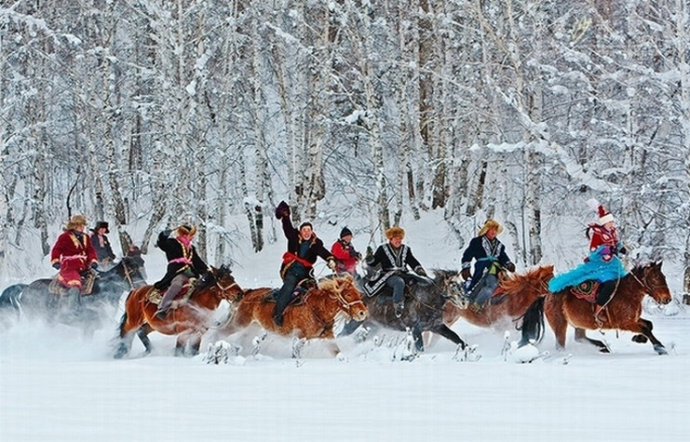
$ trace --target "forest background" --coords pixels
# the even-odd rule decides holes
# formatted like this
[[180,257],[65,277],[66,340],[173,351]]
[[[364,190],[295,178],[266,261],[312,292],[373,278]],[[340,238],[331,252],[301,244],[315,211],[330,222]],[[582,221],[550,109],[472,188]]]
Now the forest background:
[[[362,237],[379,241],[386,227],[438,211],[460,243],[466,243],[488,216],[498,218],[507,229],[503,236],[520,268],[542,262],[546,238],[563,225],[576,230],[597,218],[584,202],[595,197],[614,213],[622,237],[637,258],[673,260],[687,270],[690,264],[690,8],[686,0],[603,0],[567,1],[505,0],[285,1],[219,0],[0,0],[0,270],[4,275],[25,273],[42,260],[71,213],[111,222],[111,238],[123,251],[134,241],[147,253],[158,230],[184,221],[199,225],[198,249],[211,263],[231,262],[238,235],[249,237],[256,253],[278,237],[272,209],[283,198],[292,205],[294,221],[309,219],[335,226],[349,225]],[[585,239],[572,259],[581,259],[586,250]],[[684,288],[689,291],[690,275],[686,270]]]

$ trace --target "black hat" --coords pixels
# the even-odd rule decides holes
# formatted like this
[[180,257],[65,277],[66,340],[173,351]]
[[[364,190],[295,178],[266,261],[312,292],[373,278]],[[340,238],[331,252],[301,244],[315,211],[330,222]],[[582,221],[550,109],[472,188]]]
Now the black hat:
[[313,229],[313,226],[311,222],[305,221],[299,226],[299,230],[301,230],[303,227],[308,226]]
[[102,221],[98,221],[93,231],[96,232],[101,228],[106,228],[105,233],[109,233],[109,228],[108,222]]
[[351,236],[353,235],[351,231],[351,230],[346,227],[345,227],[341,230],[339,238],[344,238],[344,237],[349,235]]

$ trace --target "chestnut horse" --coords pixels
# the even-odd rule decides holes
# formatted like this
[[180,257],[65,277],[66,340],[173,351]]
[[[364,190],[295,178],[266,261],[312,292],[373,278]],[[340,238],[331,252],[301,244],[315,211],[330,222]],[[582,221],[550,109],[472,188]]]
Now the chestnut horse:
[[[531,305],[540,297],[548,293],[547,285],[549,280],[554,276],[554,265],[546,265],[529,270],[524,275],[516,274],[500,278],[499,284],[490,301],[484,306],[478,309],[470,308],[459,308],[456,304],[446,303],[444,311],[444,323],[450,326],[461,317],[471,324],[482,327],[504,328],[508,321],[516,322],[515,328],[522,331],[521,346],[532,339],[538,341],[542,335],[543,329],[543,321],[527,320],[523,318]],[[522,319],[522,324],[516,323]]]
[[599,348],[601,352],[608,353],[609,349],[604,343],[586,336],[585,330],[614,329],[637,333],[632,339],[637,342],[645,342],[649,340],[658,354],[667,354],[666,348],[652,333],[653,325],[651,321],[641,318],[642,302],[645,295],[649,295],[658,303],[664,305],[672,301],[672,297],[661,269],[662,263],[658,262],[634,267],[625,277],[621,278],[612,298],[600,315],[600,320],[596,320],[594,315],[595,305],[587,300],[576,297],[567,289],[557,293],[552,293],[535,301],[534,306],[543,311],[556,337],[557,345],[561,349],[565,347],[567,325],[575,327],[575,340],[588,342]]
[[158,305],[148,298],[153,286],[149,285],[138,288],[130,292],[125,302],[125,312],[122,317],[119,332],[119,345],[114,356],[119,359],[125,356],[129,351],[136,332],[145,347],[146,354],[151,352],[151,346],[148,334],[154,331],[168,335],[177,335],[175,355],[184,355],[188,346],[191,355],[198,354],[202,336],[209,329],[213,311],[217,308],[222,300],[233,303],[242,297],[243,292],[236,282],[229,268],[222,266],[217,269],[213,267],[199,281],[200,285],[191,296],[189,300],[170,310],[165,317],[158,319],[155,315]]
[[[260,288],[247,290],[238,305],[234,317],[218,332],[226,336],[246,327],[255,322],[267,330],[282,335],[294,335],[299,338],[314,339],[312,338],[334,339],[333,329],[336,321],[336,316],[341,313],[357,321],[363,321],[368,315],[367,309],[362,301],[362,294],[356,287],[350,275],[320,281],[317,287],[310,288],[303,296],[299,302],[290,304],[284,312],[284,322],[282,326],[277,326],[273,319],[274,303],[271,294],[274,288]],[[338,347],[333,343],[332,350],[337,353]]]

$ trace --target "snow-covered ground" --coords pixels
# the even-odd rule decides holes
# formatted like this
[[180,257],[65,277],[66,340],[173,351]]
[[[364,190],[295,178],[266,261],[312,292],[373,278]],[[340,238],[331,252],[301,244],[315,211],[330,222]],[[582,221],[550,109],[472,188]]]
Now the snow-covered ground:
[[[371,332],[362,343],[351,337],[338,339],[343,354],[333,359],[319,342],[307,343],[298,358],[291,358],[293,340],[270,335],[260,342],[261,331],[254,328],[224,341],[230,350],[242,348],[221,364],[207,363],[208,338],[198,358],[173,357],[174,338],[152,333],[153,353],[145,357],[138,341],[127,359],[113,360],[112,342],[122,309],[108,313],[109,325],[87,340],[77,329],[22,320],[0,330],[0,441],[144,441],[155,440],[178,441],[415,441],[419,440],[570,441],[686,441],[690,426],[685,420],[690,402],[690,385],[688,381],[690,316],[678,302],[661,310],[647,303],[644,316],[654,322],[656,335],[667,347],[670,355],[658,356],[649,344],[633,344],[630,333],[607,332],[603,337],[612,349],[612,354],[599,354],[594,348],[574,343],[570,333],[566,351],[557,353],[550,328],[535,353],[541,357],[524,364],[525,351],[514,353],[504,347],[519,336],[513,331],[481,329],[459,321],[453,328],[477,350],[473,355],[458,351],[449,341],[435,340],[425,354],[407,361],[405,334],[386,331]],[[412,227],[406,240],[425,267],[457,268],[461,251],[453,238],[423,226]],[[234,273],[243,287],[276,286],[284,242],[281,238],[261,254],[238,254]],[[162,253],[155,248],[146,258],[150,281],[163,275]],[[341,226],[323,229],[325,243],[330,246]],[[666,269],[675,295],[679,298],[677,274]],[[366,246],[364,234],[355,237],[355,245],[362,251]]]

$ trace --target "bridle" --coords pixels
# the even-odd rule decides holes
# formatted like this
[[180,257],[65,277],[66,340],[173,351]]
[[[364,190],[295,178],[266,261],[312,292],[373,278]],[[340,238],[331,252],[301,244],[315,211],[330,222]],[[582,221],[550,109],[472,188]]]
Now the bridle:
[[229,296],[227,296],[227,292],[234,287],[239,287],[238,283],[233,279],[231,283],[227,285],[222,285],[220,280],[216,280],[215,286],[220,290],[221,294],[221,298],[231,302],[240,300],[244,294],[244,291],[240,288],[239,292],[239,296],[235,299],[231,300]]
[[360,304],[363,308],[367,308],[361,298],[357,300],[353,301],[347,301],[341,293],[342,290],[335,290],[328,296],[331,298],[336,300],[339,304],[346,312],[352,318],[352,310],[355,305]]

